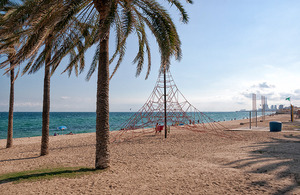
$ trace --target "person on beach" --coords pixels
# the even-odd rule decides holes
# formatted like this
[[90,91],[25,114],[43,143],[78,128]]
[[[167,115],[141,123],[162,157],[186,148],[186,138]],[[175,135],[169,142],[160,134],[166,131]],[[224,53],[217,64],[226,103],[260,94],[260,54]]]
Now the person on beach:
[[157,123],[155,129],[155,134],[159,132],[160,134],[162,130],[162,126],[159,126],[161,125]]

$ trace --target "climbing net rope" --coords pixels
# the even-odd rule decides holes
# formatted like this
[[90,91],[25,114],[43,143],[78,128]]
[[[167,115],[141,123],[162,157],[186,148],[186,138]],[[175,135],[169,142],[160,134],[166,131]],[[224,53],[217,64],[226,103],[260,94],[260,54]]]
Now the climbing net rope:
[[[215,121],[203,113],[201,112],[190,103],[179,90],[175,83],[170,71],[166,71],[166,94],[167,116],[167,126],[183,126],[184,124],[184,129],[191,130],[197,132],[209,132],[221,136],[225,136],[224,132],[227,128],[218,122]],[[157,80],[156,84],[150,96],[146,102],[139,110],[139,111],[132,115],[127,121],[122,124],[119,131],[114,133],[111,137],[111,142],[117,141],[121,139],[125,133],[127,138],[132,138],[147,134],[153,133],[157,130],[157,126],[160,126],[164,124],[164,78],[164,74],[160,73]],[[131,133],[129,135],[126,133]]]

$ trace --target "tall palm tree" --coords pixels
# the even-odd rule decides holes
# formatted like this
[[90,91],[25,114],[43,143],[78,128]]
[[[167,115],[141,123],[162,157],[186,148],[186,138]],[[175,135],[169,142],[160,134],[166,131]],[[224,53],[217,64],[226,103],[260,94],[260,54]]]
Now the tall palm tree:
[[[161,67],[168,68],[170,64],[170,58],[173,54],[178,60],[181,54],[179,37],[176,31],[175,26],[166,10],[156,1],[137,0],[125,1],[94,0],[93,3],[100,16],[99,29],[101,39],[99,45],[100,48],[99,53],[98,80],[97,85],[97,103],[96,114],[97,118],[96,127],[96,160],[95,165],[96,169],[106,169],[109,165],[109,154],[108,150],[109,132],[109,77],[109,42],[110,28],[114,22],[118,33],[120,33],[119,44],[120,59],[122,59],[125,48],[125,42],[129,34],[135,29],[137,33],[139,41],[139,51],[134,61],[138,63],[137,70],[137,75],[140,74],[144,60],[143,58],[144,48],[142,47],[146,46],[146,50],[149,52],[150,48],[147,41],[144,27],[146,24],[155,36],[161,53]],[[181,4],[176,0],[169,0],[168,2],[173,3],[179,10],[182,14],[184,21],[187,21],[187,16]],[[148,69],[147,76],[148,76],[152,60],[148,59]],[[118,62],[116,68],[118,68],[119,64]],[[192,3],[190,0],[186,2]],[[150,52],[147,56],[150,57]]]
[[[6,148],[11,148],[13,145],[13,122],[14,104],[14,83],[16,78],[15,75],[15,68],[11,68],[9,75],[10,75],[10,87],[9,104],[8,122],[7,135],[7,141]],[[12,53],[7,53],[8,57],[9,60],[10,58],[10,67],[13,67],[14,65],[13,60],[11,60],[13,55]],[[2,51],[0,51],[0,53],[2,53],[4,52]],[[1,57],[1,54],[0,55]]]
[[[12,68],[10,72],[10,92],[9,107],[8,124],[7,137],[7,141],[6,148],[11,148],[13,145],[13,125],[14,101],[14,85],[15,77],[14,68]],[[11,63],[11,68],[14,65],[12,60]],[[11,54],[10,53],[8,58],[11,58]]]
[[[13,59],[12,59],[15,53],[15,47],[19,44],[15,43],[13,45],[5,49],[0,50],[0,56],[4,54],[6,54],[10,63],[11,70],[10,71],[10,88],[9,107],[8,122],[7,137],[7,141],[6,148],[11,148],[13,145],[13,120],[14,100],[14,83],[16,78],[15,73],[14,63]],[[17,7],[19,5],[7,0],[6,1],[2,1],[0,5],[0,19],[1,29],[4,28],[3,23],[3,19],[6,13]],[[0,39],[2,40],[4,38],[3,35],[0,35]]]
[[[99,15],[99,31],[98,29],[99,44],[94,59],[99,59],[98,70],[97,92],[96,115],[96,158],[95,165],[96,169],[104,169],[109,167],[109,153],[108,149],[109,135],[109,81],[110,77],[109,72],[109,65],[118,54],[119,58],[112,75],[116,72],[124,56],[126,39],[134,30],[137,34],[139,42],[139,52],[134,60],[137,64],[137,77],[141,72],[144,61],[144,50],[145,46],[148,56],[148,69],[146,79],[151,68],[150,49],[146,36],[145,26],[147,26],[155,36],[161,53],[161,65],[162,69],[168,69],[170,62],[170,57],[175,56],[177,60],[181,58],[180,40],[172,20],[167,12],[157,1],[151,0],[93,0],[93,5]],[[111,60],[109,60],[109,39],[111,27],[115,27],[117,38],[116,50]],[[177,0],[166,0],[173,5],[181,12],[183,22],[187,22],[188,18],[186,13],[181,3]],[[93,73],[96,66],[92,66],[89,72],[88,77]],[[193,2],[188,0],[188,4]]]
[[[6,24],[18,24],[17,26],[26,27],[24,31],[14,36],[10,36],[10,38],[6,39],[7,44],[4,46],[9,47],[13,40],[19,39],[23,41],[18,53],[13,58],[20,63],[26,59],[30,59],[23,71],[23,75],[27,72],[30,74],[35,72],[41,68],[45,63],[44,82],[43,102],[42,123],[41,155],[47,155],[49,152],[49,132],[50,98],[50,78],[62,59],[69,53],[71,53],[72,63],[73,66],[67,68],[70,75],[74,66],[76,70],[76,76],[78,73],[78,68],[77,63],[80,63],[80,71],[82,71],[84,66],[84,55],[79,55],[75,60],[73,56],[76,54],[75,47],[79,52],[82,48],[82,44],[81,40],[84,36],[88,36],[87,32],[87,28],[83,25],[73,20],[72,31],[75,44],[65,52],[56,56],[56,61],[50,65],[51,59],[51,55],[56,52],[58,46],[64,38],[63,32],[68,30],[67,26],[60,24],[66,21],[61,17],[64,13],[65,7],[61,7],[61,9],[57,9],[54,7],[61,4],[40,4],[42,1],[34,0],[28,0],[21,6],[7,17]],[[4,34],[13,30],[15,26],[11,26],[8,30],[3,31]],[[77,25],[80,25],[81,29],[76,31]],[[41,52],[40,50],[44,44],[44,47]],[[6,66],[4,61],[2,67]],[[69,19],[67,15],[63,15]],[[10,67],[11,71],[14,67]]]

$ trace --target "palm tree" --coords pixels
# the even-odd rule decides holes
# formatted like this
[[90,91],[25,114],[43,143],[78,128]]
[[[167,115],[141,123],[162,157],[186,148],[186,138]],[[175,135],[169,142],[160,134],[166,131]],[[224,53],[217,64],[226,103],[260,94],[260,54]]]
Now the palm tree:
[[[56,56],[56,61],[50,65],[51,59],[51,55],[56,52],[57,49],[64,37],[63,32],[68,30],[65,25],[60,24],[66,21],[60,17],[64,12],[64,7],[61,9],[55,9],[53,8],[59,4],[53,4],[44,6],[37,0],[29,0],[8,16],[7,17],[6,24],[17,24],[22,27],[27,25],[27,29],[20,33],[5,40],[8,43],[4,46],[8,47],[11,45],[12,41],[18,39],[23,40],[22,45],[13,59],[20,63],[26,59],[30,59],[23,71],[23,75],[27,72],[30,74],[35,72],[41,68],[44,62],[45,63],[44,82],[43,103],[42,126],[41,155],[47,155],[49,152],[49,133],[50,99],[50,78],[62,59],[69,53],[71,53],[72,62],[72,66],[67,68],[70,75],[74,66],[78,76],[78,68],[77,63],[80,63],[80,71],[82,71],[84,66],[84,55],[80,55],[75,60],[73,56],[76,55],[75,46],[79,52],[83,49],[81,39],[85,38],[83,34],[88,37],[87,29],[84,25],[73,21],[72,30],[75,44],[69,47],[67,51]],[[1,32],[4,34],[13,30],[16,26],[12,26],[8,30]],[[74,29],[80,24],[81,29],[75,31]],[[44,45],[44,49],[41,51],[38,50]],[[36,5],[35,9],[32,9],[32,5]],[[6,63],[5,61],[2,65],[3,68]],[[13,66],[9,68],[13,71]],[[39,56],[37,58],[38,52],[40,52]]]
[[[15,77],[14,67],[15,65],[13,59],[12,59],[16,51],[15,50],[15,46],[17,46],[17,42],[11,46],[5,49],[0,50],[0,55],[4,54],[8,55],[8,59],[10,63],[11,70],[10,71],[10,89],[9,108],[8,122],[7,137],[7,141],[6,148],[11,148],[13,145],[13,120],[14,100],[14,83],[17,76]],[[7,0],[0,3],[0,24],[2,24],[5,14],[13,9],[18,5],[14,3]],[[1,40],[3,37],[3,35],[0,35]],[[1,25],[1,29],[5,27]]]
[[[137,70],[137,75],[140,74],[144,60],[144,45],[148,53],[148,66],[147,77],[149,73],[151,64],[150,55],[150,48],[146,37],[145,28],[146,24],[155,36],[158,43],[161,54],[161,67],[167,70],[170,64],[170,59],[173,55],[178,59],[181,57],[180,42],[175,26],[166,10],[156,1],[139,0],[133,1],[119,0],[93,0],[93,4],[100,16],[99,25],[99,34],[100,38],[99,49],[97,53],[99,61],[98,70],[97,93],[96,122],[96,158],[95,165],[96,169],[104,169],[109,167],[109,153],[108,149],[109,135],[109,81],[110,77],[109,72],[109,66],[110,62],[109,57],[109,41],[110,29],[114,23],[117,34],[117,48],[116,53],[119,53],[119,60],[112,74],[114,74],[122,60],[125,50],[125,43],[127,38],[133,31],[135,29],[137,33],[139,41],[139,51],[134,61],[138,63]],[[182,18],[184,22],[187,22],[187,15],[182,6],[178,0],[168,0],[168,2],[174,4],[182,14]],[[192,1],[187,1],[188,3],[192,3]]]
[[[11,68],[10,73],[10,88],[9,105],[8,122],[7,137],[7,141],[6,148],[11,148],[13,145],[13,119],[14,101],[14,89],[15,75],[14,68]],[[13,54],[8,53],[8,59],[13,59],[12,58]],[[10,60],[11,64],[10,66],[13,67],[14,65],[13,61],[11,60]]]
[[[7,143],[6,148],[11,148],[13,145],[13,119],[14,101],[14,85],[15,77],[14,68],[12,68],[10,72],[10,92],[9,109],[8,123],[7,138]],[[11,66],[13,66],[13,61],[11,61]],[[11,55],[9,55],[9,58],[11,58]]]

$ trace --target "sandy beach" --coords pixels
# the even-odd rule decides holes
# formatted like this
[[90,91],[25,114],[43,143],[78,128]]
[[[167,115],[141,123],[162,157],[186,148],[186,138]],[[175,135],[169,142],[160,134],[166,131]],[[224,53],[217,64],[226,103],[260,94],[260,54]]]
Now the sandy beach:
[[[300,129],[300,120],[290,123],[290,115],[277,115],[273,116],[267,116],[265,122],[258,122],[258,127],[253,123],[253,129],[249,130],[249,120],[243,120],[220,122],[230,130],[214,132],[191,131],[188,127],[172,127],[168,138],[164,139],[163,134],[148,134],[120,142],[110,143],[110,150],[111,167],[105,171],[93,172],[72,178],[58,177],[33,181],[23,181],[17,182],[0,180],[0,194],[144,194],[300,194]],[[10,149],[5,148],[6,140],[0,140],[0,175],[15,172],[48,168],[67,167],[80,167],[93,168],[95,157],[95,133],[82,134],[50,136],[50,155],[40,157],[40,137],[20,138],[14,140],[14,146]],[[282,132],[270,132],[268,126],[270,121],[283,121],[283,128]]]

